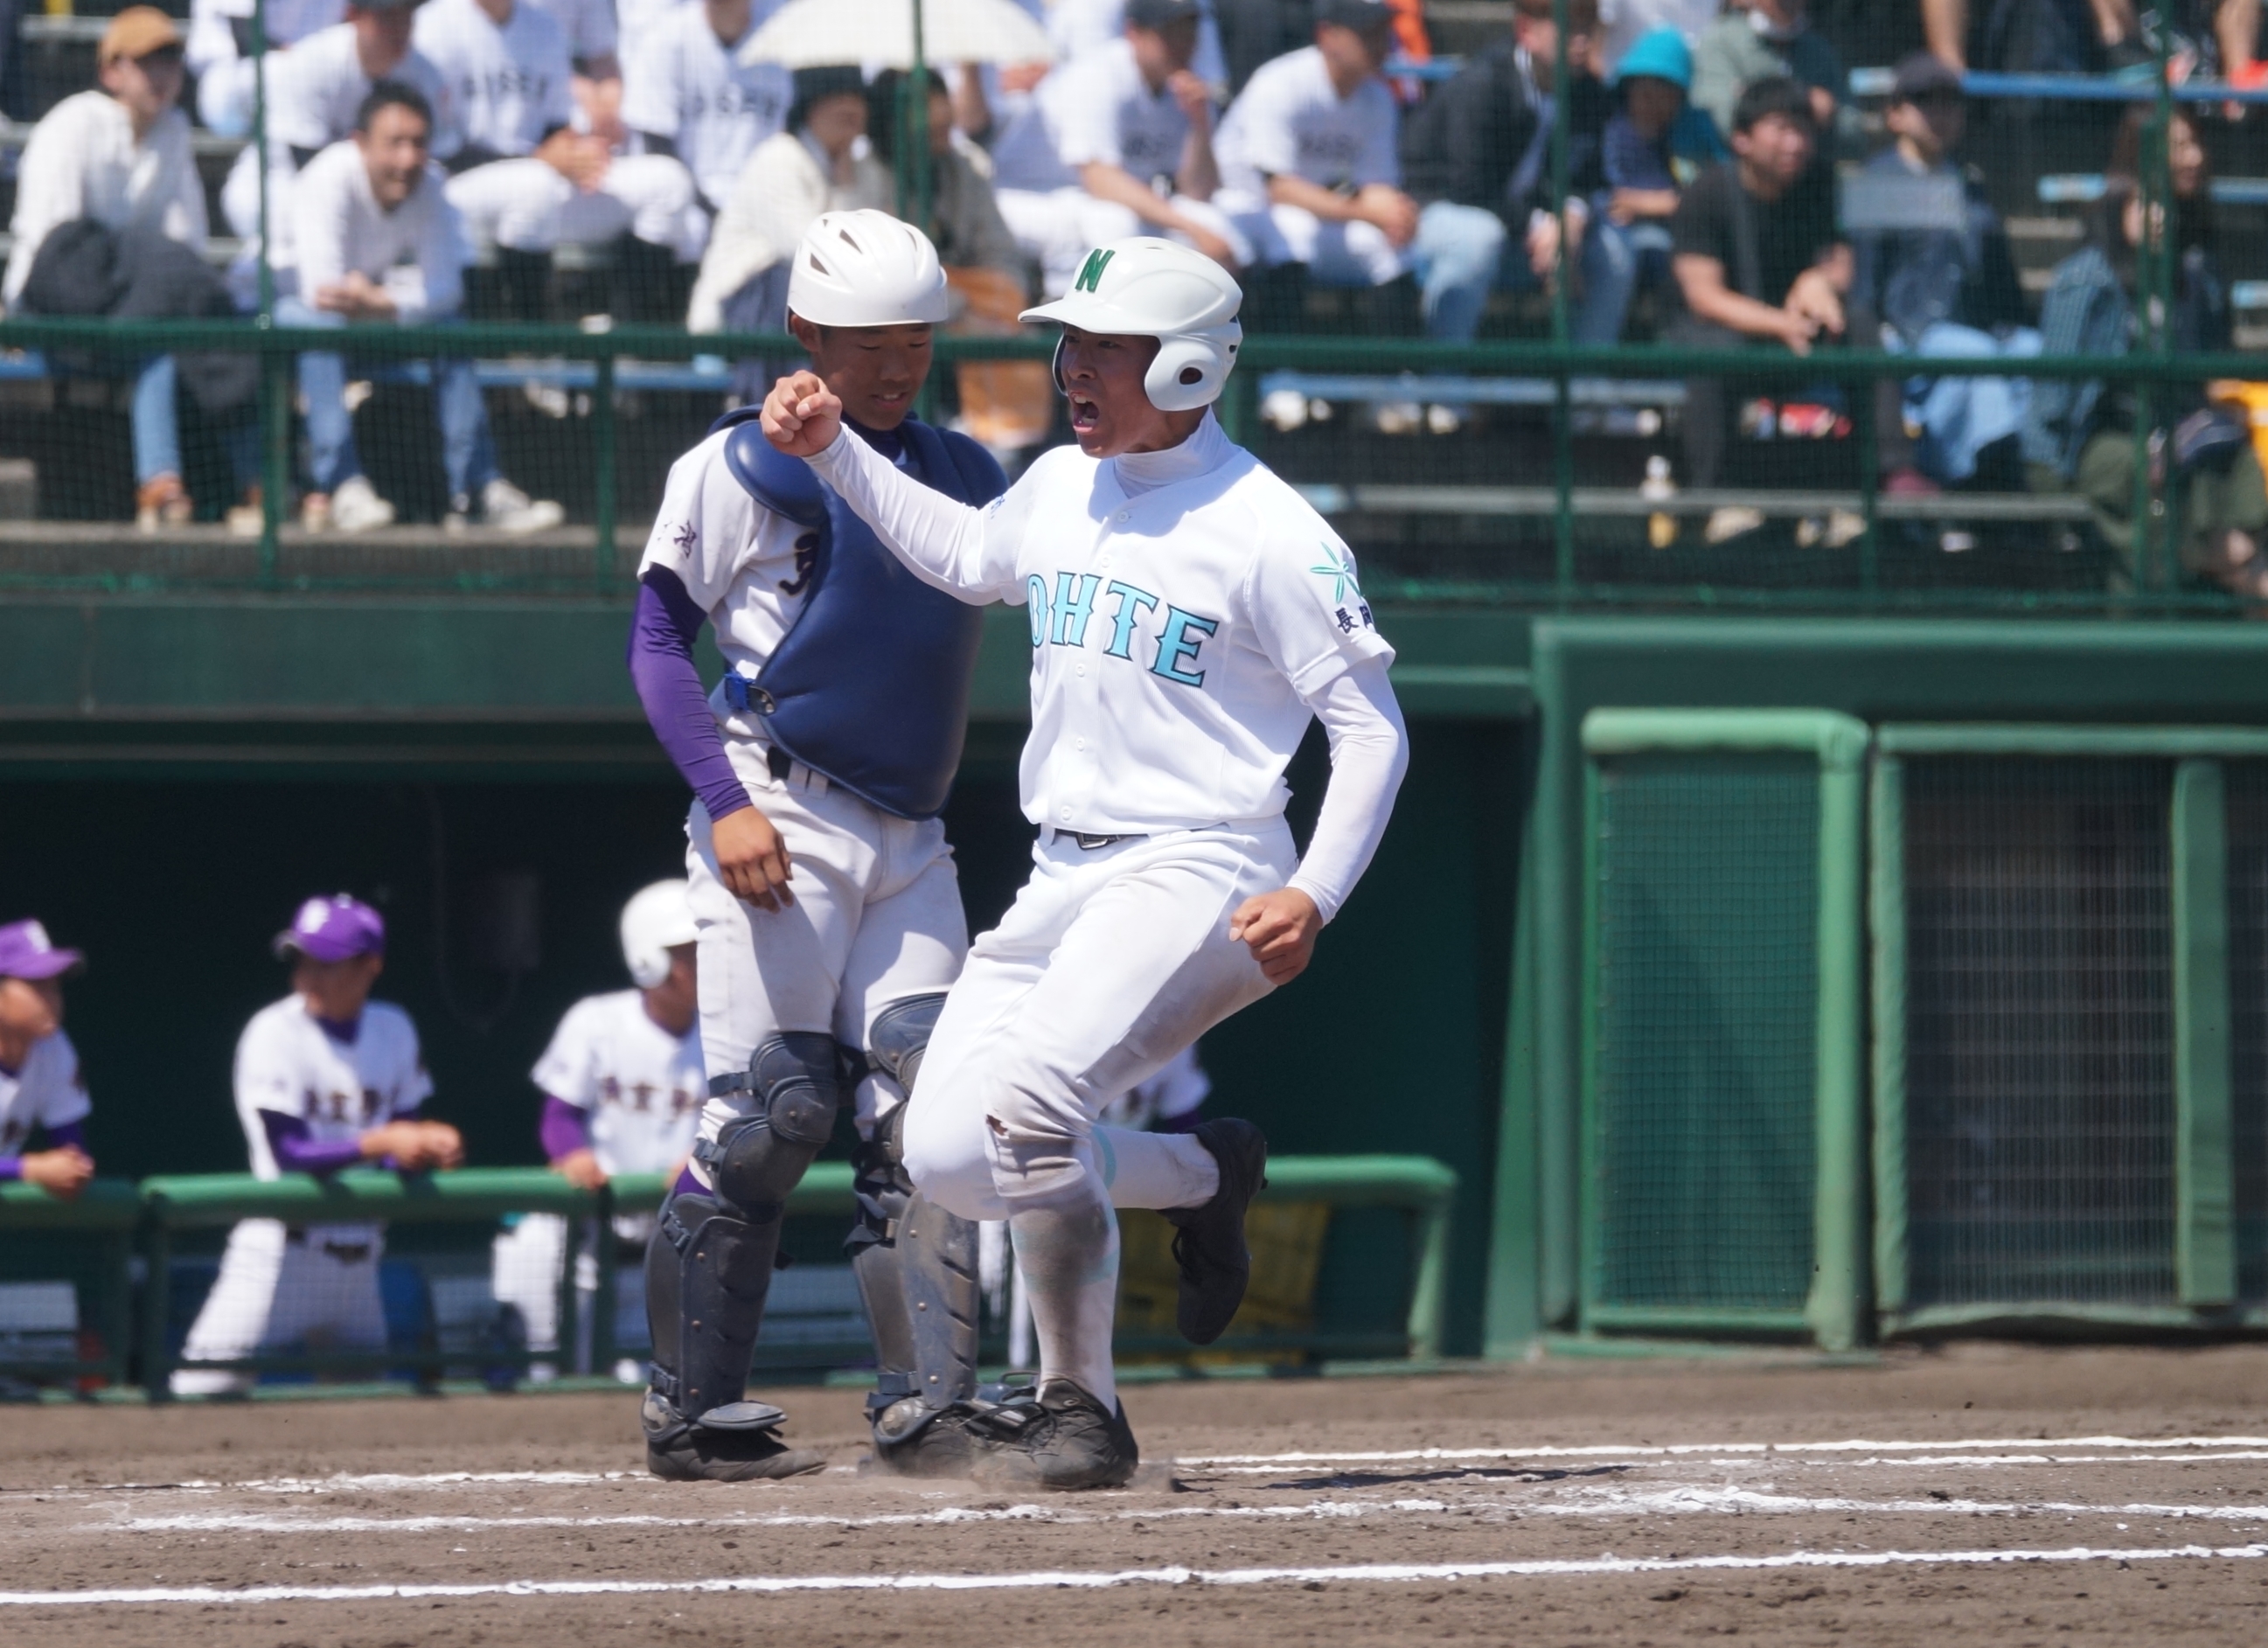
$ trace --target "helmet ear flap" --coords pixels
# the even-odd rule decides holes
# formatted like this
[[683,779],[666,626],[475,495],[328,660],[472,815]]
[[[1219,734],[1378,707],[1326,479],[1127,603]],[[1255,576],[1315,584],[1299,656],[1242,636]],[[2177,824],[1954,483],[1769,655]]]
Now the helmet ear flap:
[[1145,375],[1145,390],[1152,404],[1163,412],[1189,411],[1211,404],[1220,394],[1234,356],[1217,340],[1202,336],[1185,335],[1165,338]]
[[1056,389],[1060,394],[1067,395],[1068,392],[1064,375],[1063,360],[1065,346],[1065,335],[1059,331],[1050,359],[1050,377]]

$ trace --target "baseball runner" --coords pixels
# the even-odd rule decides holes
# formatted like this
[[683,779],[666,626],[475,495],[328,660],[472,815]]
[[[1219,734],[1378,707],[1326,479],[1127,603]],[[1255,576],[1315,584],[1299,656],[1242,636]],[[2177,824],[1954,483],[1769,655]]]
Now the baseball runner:
[[[687,867],[698,938],[701,1038],[710,1089],[689,1168],[666,1206],[646,1275],[654,1365],[642,1417],[652,1472],[674,1479],[795,1475],[824,1461],[780,1442],[781,1410],[744,1398],[751,1356],[778,1246],[783,1203],[827,1140],[845,1102],[856,1107],[860,1218],[849,1241],[883,1370],[869,1405],[879,1464],[911,1474],[961,1469],[976,1386],[975,1231],[915,1197],[897,1160],[896,1132],[935,1019],[968,944],[955,868],[938,816],[960,759],[981,615],[910,578],[803,465],[777,453],[748,408],[729,416],[673,468],[643,563],[630,664],[650,721],[694,791]],[[949,313],[946,276],[926,237],[881,211],[823,213],[797,246],[786,297],[789,328],[840,390],[845,418],[883,462],[972,505],[999,496],[1005,479],[979,445],[909,416],[930,364],[932,329]],[[703,694],[691,649],[703,623],[714,624],[727,670],[713,695]]]
[[[385,927],[376,909],[344,894],[306,900],[273,947],[291,966],[291,994],[253,1015],[238,1043],[234,1073],[236,1100],[255,1177],[270,1181],[287,1172],[328,1175],[361,1162],[387,1163],[408,1171],[460,1166],[463,1147],[454,1127],[416,1118],[431,1088],[411,1020],[400,1008],[369,997],[384,965]],[[176,1394],[226,1394],[249,1391],[254,1375],[234,1367],[200,1368],[198,1363],[230,1363],[301,1343],[342,1350],[383,1350],[387,1341],[378,1276],[384,1227],[376,1224],[288,1225],[273,1219],[247,1219],[232,1229],[216,1283],[192,1327],[170,1385]]]
[[431,0],[419,9],[413,33],[415,48],[440,70],[463,136],[448,189],[473,238],[521,254],[547,254],[561,243],[601,244],[628,230],[639,240],[688,263],[699,259],[707,221],[694,201],[693,180],[679,160],[662,155],[614,157],[605,138],[573,130],[572,75],[566,37],[555,19],[524,0]]
[[[1394,653],[1375,627],[1344,544],[1296,493],[1227,438],[1210,414],[1241,343],[1241,289],[1219,264],[1173,242],[1141,237],[1094,249],[1067,297],[1025,313],[1063,326],[1055,364],[1078,445],[1042,455],[1003,498],[980,510],[920,485],[842,433],[843,401],[817,372],[782,379],[762,408],[767,436],[810,467],[921,579],[966,601],[1025,605],[1031,626],[1033,729],[1020,763],[1024,811],[1039,828],[1033,875],[1000,924],[975,945],[936,1026],[903,1129],[904,1165],[922,1196],[963,1218],[1006,1218],[1032,1299],[1042,1365],[1037,1387],[971,1420],[982,1475],[1058,1490],[1123,1483],[1139,1456],[1116,1394],[1110,1342],[1118,1259],[1114,1205],[1159,1208],[1178,1226],[1179,1327],[1196,1343],[1218,1338],[1241,1300],[1249,1270],[1243,1212],[1263,1181],[1266,1142],[1249,1122],[1211,1119],[1185,1136],[1097,1127],[1102,1100],[1136,1085],[1211,1026],[1299,974],[1376,848],[1406,761],[1404,732],[1386,673]],[[1285,820],[1285,770],[1312,715],[1329,733],[1334,773],[1304,858]]]
[[[85,1148],[84,1124],[92,1108],[74,1047],[63,1030],[63,1002],[62,981],[85,966],[81,952],[55,946],[40,921],[28,918],[0,926],[0,1181],[31,1182],[62,1200],[74,1198],[93,1175],[94,1165]],[[40,1150],[26,1149],[35,1132],[42,1135]]]
[[[634,988],[585,997],[569,1009],[531,1076],[544,1097],[540,1137],[551,1167],[579,1188],[595,1189],[619,1173],[677,1174],[688,1158],[705,1089],[696,1020],[696,931],[686,881],[666,879],[641,889],[625,906],[619,922],[620,944]],[[568,1221],[558,1215],[529,1213],[497,1239],[493,1250],[493,1291],[498,1301],[519,1310],[533,1352],[559,1351],[559,1287]],[[593,1240],[578,1258],[578,1322],[587,1327],[600,1262],[614,1262],[613,1243]],[[617,1213],[614,1240],[643,1247],[655,1227],[651,1213]],[[617,1306],[624,1313],[643,1313],[643,1271],[625,1271]]]

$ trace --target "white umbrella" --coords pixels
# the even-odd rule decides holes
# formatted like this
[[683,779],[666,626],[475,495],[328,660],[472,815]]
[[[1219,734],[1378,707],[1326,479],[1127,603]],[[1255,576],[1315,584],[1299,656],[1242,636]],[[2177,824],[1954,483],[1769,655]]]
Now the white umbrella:
[[[760,28],[738,54],[741,63],[776,63],[792,68],[857,65],[910,70],[914,64],[914,0],[791,0]],[[922,12],[922,58],[928,63],[1012,63],[1052,60],[1055,53],[1043,26],[1012,0],[918,0]]]

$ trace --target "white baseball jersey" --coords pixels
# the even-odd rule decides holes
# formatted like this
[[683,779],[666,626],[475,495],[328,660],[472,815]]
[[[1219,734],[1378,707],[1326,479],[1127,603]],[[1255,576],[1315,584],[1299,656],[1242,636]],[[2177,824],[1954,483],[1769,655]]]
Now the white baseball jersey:
[[[360,61],[353,26],[343,24],[319,32],[270,63],[267,121],[271,151],[280,151],[287,166],[292,151],[316,151],[352,135],[358,109],[374,85]],[[431,147],[434,155],[446,158],[454,148],[450,99],[437,65],[414,48],[385,77],[418,91],[434,106],[435,127]]]
[[52,1129],[85,1120],[92,1109],[73,1045],[60,1028],[32,1043],[21,1069],[11,1072],[0,1067],[0,1158],[19,1155],[36,1128]]
[[668,138],[711,207],[723,205],[755,145],[782,129],[793,98],[792,73],[778,63],[743,65],[737,61],[738,48],[762,23],[770,8],[755,7],[748,32],[730,45],[718,39],[701,5],[687,5],[663,17],[646,37],[631,40],[626,54],[621,118],[629,129]]
[[307,297],[357,271],[384,287],[395,301],[397,323],[409,326],[457,312],[463,299],[462,269],[468,260],[457,213],[446,197],[446,177],[431,161],[407,200],[390,211],[381,208],[372,191],[367,165],[357,143],[343,140],[323,150],[296,178],[291,197],[291,243],[299,295]]
[[579,64],[617,53],[620,38],[614,0],[521,0],[525,4],[548,13],[560,28],[566,40],[571,59]]
[[[1019,769],[1025,815],[1041,827],[1091,834],[1153,834],[1280,816],[1290,794],[1282,776],[1312,716],[1305,701],[1363,658],[1393,658],[1358,585],[1351,550],[1311,505],[1248,453],[1233,446],[1210,415],[1173,458],[1204,477],[1198,492],[1168,484],[1130,497],[1119,482],[1121,460],[1097,460],[1068,445],[1042,454],[1003,497],[979,512],[982,526],[939,547],[881,533],[918,576],[966,600],[1026,606],[1032,644],[1032,728]],[[859,460],[876,461],[853,437],[814,458],[812,467],[863,511],[870,494],[856,479]]]
[[[401,1008],[375,1000],[366,1004],[352,1043],[341,1041],[325,1030],[296,993],[261,1010],[248,1021],[237,1046],[234,1071],[236,1102],[255,1177],[268,1181],[281,1176],[261,1115],[271,1113],[300,1120],[312,1144],[335,1144],[358,1139],[365,1131],[415,1113],[432,1092],[413,1024]],[[348,1242],[376,1240],[375,1225],[322,1226],[323,1240]]]
[[996,188],[1042,191],[1079,186],[1079,167],[1097,162],[1119,166],[1146,184],[1177,174],[1189,132],[1189,121],[1170,92],[1151,91],[1136,63],[1131,45],[1121,37],[1051,74],[1002,137],[994,153]]
[[[1123,40],[1125,0],[1056,0],[1043,18],[1059,63],[1071,64],[1110,42]],[[1230,80],[1213,8],[1209,3],[1200,6],[1198,38],[1191,69],[1223,96]]]
[[524,0],[519,0],[504,26],[498,26],[474,0],[432,0],[419,9],[413,36],[415,46],[441,73],[464,143],[508,158],[528,154],[550,131],[569,126],[574,114],[567,38],[553,18]]
[[666,1173],[689,1153],[707,1092],[697,1026],[674,1037],[649,1017],[640,991],[627,990],[585,997],[569,1009],[531,1076],[542,1093],[585,1112],[594,1156],[608,1174]]
[[1320,48],[1310,46],[1273,59],[1256,70],[1224,118],[1214,143],[1225,188],[1256,198],[1264,198],[1267,176],[1295,176],[1329,189],[1400,183],[1396,142],[1399,118],[1392,93],[1384,82],[1373,76],[1343,99],[1332,86]]

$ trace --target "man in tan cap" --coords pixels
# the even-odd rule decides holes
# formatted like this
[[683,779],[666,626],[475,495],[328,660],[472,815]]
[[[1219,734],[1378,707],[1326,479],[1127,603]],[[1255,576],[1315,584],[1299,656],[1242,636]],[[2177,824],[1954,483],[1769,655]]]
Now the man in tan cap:
[[[183,38],[174,20],[151,5],[133,5],[114,16],[98,48],[99,86],[65,99],[37,124],[21,156],[12,230],[14,244],[0,292],[11,311],[20,307],[43,244],[63,224],[92,220],[120,238],[122,277],[133,274],[126,254],[137,236],[158,235],[201,252],[209,235],[205,197],[191,151],[189,123],[178,105],[184,84]],[[173,357],[166,355],[144,363],[137,376],[132,405],[138,516],[146,529],[188,520],[192,510],[181,477]],[[239,478],[249,481],[257,458],[255,441],[239,438]]]

